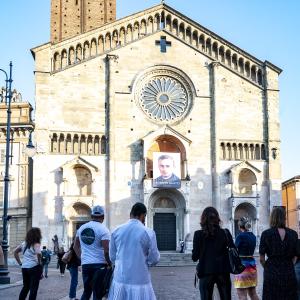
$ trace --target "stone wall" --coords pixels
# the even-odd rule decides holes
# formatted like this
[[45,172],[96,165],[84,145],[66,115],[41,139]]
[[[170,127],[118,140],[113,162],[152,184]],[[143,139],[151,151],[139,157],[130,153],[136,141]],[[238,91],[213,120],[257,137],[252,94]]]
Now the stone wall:
[[51,43],[57,43],[66,39],[99,27],[109,22],[115,21],[116,17],[116,0],[75,0],[71,1],[65,0],[51,0]]

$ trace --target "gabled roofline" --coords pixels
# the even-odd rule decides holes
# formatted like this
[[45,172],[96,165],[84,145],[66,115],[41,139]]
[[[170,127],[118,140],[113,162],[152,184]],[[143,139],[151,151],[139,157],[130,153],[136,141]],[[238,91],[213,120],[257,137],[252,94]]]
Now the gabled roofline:
[[246,165],[255,170],[256,172],[261,173],[261,170],[260,170],[256,167],[250,163],[246,160],[243,161],[234,165],[230,167],[228,171],[225,173],[230,173],[231,171],[240,167],[243,165]]
[[[265,62],[264,62],[242,49],[227,40],[188,17],[184,15],[175,9],[168,5],[163,2],[153,6],[149,8],[129,15],[125,17],[121,18],[88,31],[82,34],[92,34],[100,29],[105,30],[124,22],[124,21],[129,20],[133,17],[142,14],[146,14],[156,10],[165,10],[172,14],[176,15],[181,18],[192,24],[193,26],[197,27],[209,36],[213,37],[221,42],[226,46],[230,47],[238,53],[247,57],[256,63],[262,66],[267,66],[279,74],[283,71],[278,67],[266,60]],[[41,45],[31,49],[33,57],[35,57],[34,53],[35,53],[38,48],[47,45],[60,46],[65,43],[69,43],[70,41],[77,40],[81,34],[66,39],[60,42],[54,44],[50,42]]]
[[283,182],[282,183],[282,187],[284,187],[288,185],[293,183],[300,182],[300,175],[296,175],[298,176],[295,176]]
[[214,32],[205,27],[188,17],[184,15],[183,14],[172,7],[164,3],[164,4],[161,5],[169,10],[169,11],[179,15],[180,17],[184,18],[189,22],[199,27],[204,31],[205,31],[209,34],[207,35],[212,35],[223,42],[225,44],[235,49],[238,53],[245,54],[243,55],[248,56],[255,61],[260,64],[266,64],[275,71],[279,73],[279,75],[282,71],[283,70],[266,60],[265,62],[262,61],[244,50],[225,39]]

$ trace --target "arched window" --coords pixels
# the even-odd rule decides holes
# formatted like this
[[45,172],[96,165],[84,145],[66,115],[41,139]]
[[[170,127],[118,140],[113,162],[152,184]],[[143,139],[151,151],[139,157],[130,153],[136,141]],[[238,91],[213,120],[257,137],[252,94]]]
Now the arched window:
[[61,67],[64,68],[67,66],[67,52],[65,49],[62,51],[61,58]]
[[244,62],[243,58],[239,58],[238,64],[239,68],[239,72],[242,74],[244,74]]
[[190,44],[191,44],[192,40],[191,28],[189,26],[186,30],[186,42]]
[[75,154],[79,154],[79,138],[77,134],[75,134],[73,140],[73,153]]
[[249,169],[245,168],[240,171],[238,179],[239,191],[240,194],[252,194],[253,190],[253,186],[257,183],[257,180],[255,174]]
[[92,192],[92,175],[90,171],[90,170],[85,167],[80,165],[76,165],[73,169],[73,174],[75,181],[71,180],[75,183],[75,186],[73,186],[74,190],[74,195],[83,196],[90,196]]
[[64,154],[65,152],[65,142],[64,135],[62,134],[60,134],[59,141],[59,153]]
[[97,46],[96,39],[93,39],[91,43],[91,49],[90,53],[91,51],[91,56],[96,56],[97,54]]
[[257,80],[259,85],[262,85],[263,81],[262,72],[259,68],[257,75]]
[[261,155],[260,151],[261,153],[260,149],[260,145],[256,144],[255,147],[255,158],[256,160],[260,160],[261,159]]
[[120,46],[122,46],[126,44],[126,37],[125,28],[121,28],[120,32],[120,36],[119,41],[120,39],[119,43],[120,41]]
[[221,159],[226,160],[226,155],[225,144],[223,143],[221,143]]
[[101,154],[106,154],[106,140],[105,136],[102,136],[101,139]]
[[54,153],[58,153],[58,138],[56,133],[54,133],[51,140],[51,152]]
[[244,155],[243,146],[241,143],[238,145],[239,153],[239,159],[242,160],[244,159]]
[[94,153],[93,137],[90,135],[89,134],[87,141],[88,156],[89,155],[93,155]]
[[226,53],[226,64],[229,66],[231,66],[231,54],[230,50],[227,50]]
[[185,28],[183,23],[181,23],[179,27],[179,36],[181,39],[185,39]]
[[53,61],[53,70],[56,71],[60,69],[61,67],[60,59],[60,55],[58,52],[54,54]]
[[199,46],[202,51],[206,50],[205,49],[205,36],[202,34],[199,39]]
[[214,42],[212,48],[213,57],[216,59],[218,59],[218,46],[217,42]]
[[166,29],[171,32],[172,32],[172,26],[171,15],[168,15],[166,19]]
[[153,33],[154,27],[153,29],[154,24],[153,26],[154,21],[153,23],[153,18],[151,17],[148,18],[147,26],[147,30],[148,34],[149,34]]
[[225,62],[225,55],[224,48],[222,45],[219,49],[219,57],[221,61],[221,62]]
[[253,160],[255,159],[255,156],[254,149],[255,151],[254,146],[253,144],[250,144],[250,159]]
[[128,43],[132,42],[133,38],[132,31],[132,26],[130,25],[129,24],[127,28],[126,39],[127,43]]
[[211,39],[209,37],[206,41],[206,54],[207,52],[210,56],[212,53]]
[[111,35],[108,33],[107,32],[105,39],[105,51],[109,51],[111,48]]
[[98,40],[98,48],[99,54],[103,53],[104,51],[104,40],[103,36],[100,36]]
[[80,142],[80,154],[86,154],[87,152],[86,137],[83,135],[81,135]]
[[147,34],[147,30],[146,21],[144,20],[142,20],[140,26],[140,34],[141,36],[145,36]]
[[84,44],[83,55],[83,59],[86,59],[90,57],[90,51],[89,42],[85,42]]
[[98,135],[96,135],[94,139],[94,151],[95,155],[99,155],[100,154],[99,147],[99,143],[100,145],[99,140],[100,140]]
[[175,137],[170,135],[162,135],[157,138],[152,144],[147,153],[146,168],[148,177],[153,178],[153,153],[156,152],[176,153],[180,153],[181,160],[180,163],[181,176],[182,178],[187,175],[185,170],[186,152],[185,148],[181,141]]
[[118,32],[116,30],[113,32],[112,45],[113,43],[112,47],[114,48],[118,47],[119,43],[118,38]]
[[233,159],[236,160],[238,159],[238,152],[237,145],[234,143],[232,147],[233,153]]
[[72,144],[71,135],[69,134],[67,134],[66,143],[66,153],[69,154],[73,154]]
[[75,60],[75,51],[73,47],[72,46],[69,50],[69,56],[68,65],[70,65],[74,64]]

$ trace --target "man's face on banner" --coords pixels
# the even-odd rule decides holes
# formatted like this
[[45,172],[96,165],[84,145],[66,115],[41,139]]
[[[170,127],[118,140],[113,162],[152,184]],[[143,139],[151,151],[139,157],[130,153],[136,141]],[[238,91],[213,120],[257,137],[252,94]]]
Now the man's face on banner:
[[162,159],[158,161],[158,166],[161,176],[165,179],[166,179],[172,176],[174,167],[174,163],[172,159],[168,159]]

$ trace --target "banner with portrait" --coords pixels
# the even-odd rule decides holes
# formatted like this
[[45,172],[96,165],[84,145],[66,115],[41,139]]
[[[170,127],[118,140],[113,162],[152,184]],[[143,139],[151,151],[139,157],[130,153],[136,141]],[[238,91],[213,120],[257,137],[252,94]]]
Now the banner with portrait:
[[158,152],[153,152],[153,188],[175,188],[177,189],[181,187],[181,157],[180,153]]

